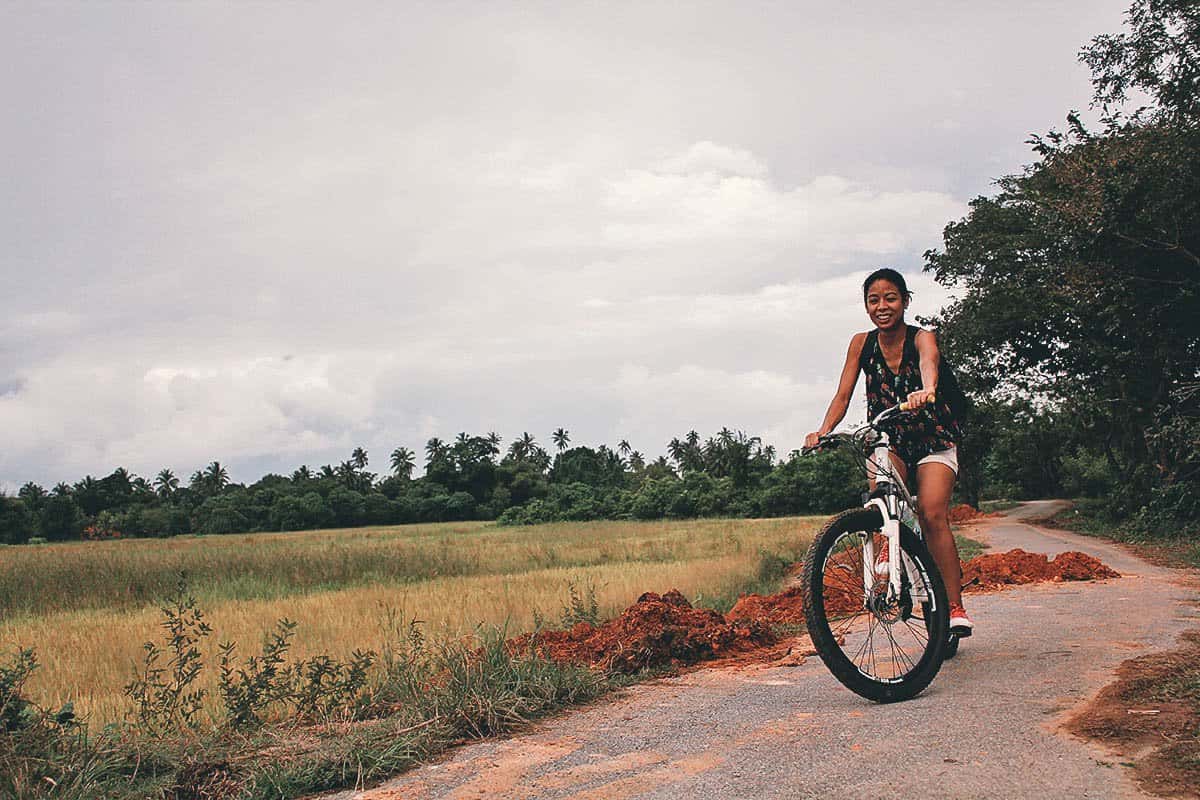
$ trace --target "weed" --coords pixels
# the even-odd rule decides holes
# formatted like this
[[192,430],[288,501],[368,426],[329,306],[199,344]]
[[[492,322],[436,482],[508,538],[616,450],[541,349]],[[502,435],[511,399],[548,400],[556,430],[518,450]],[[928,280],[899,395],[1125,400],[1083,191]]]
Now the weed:
[[236,727],[261,723],[260,715],[271,703],[285,699],[291,694],[285,662],[297,624],[284,617],[265,638],[260,655],[249,656],[244,667],[237,667],[236,642],[223,642],[220,646],[220,692],[230,725]]
[[[164,618],[161,624],[167,634],[166,650],[151,642],[145,642],[143,648],[145,653],[141,670],[124,688],[125,695],[136,705],[133,711],[139,725],[147,732],[162,733],[181,726],[195,730],[199,723],[198,713],[202,707],[206,692],[203,688],[191,689],[204,667],[198,643],[212,632],[194,598],[188,591],[185,577],[181,576],[175,592],[161,608]],[[164,654],[169,654],[165,666],[160,666],[160,660]]]
[[599,606],[596,594],[596,586],[588,579],[581,588],[575,581],[568,581],[568,601],[562,608],[560,616],[562,627],[570,628],[579,623],[585,623],[595,626],[599,621]]

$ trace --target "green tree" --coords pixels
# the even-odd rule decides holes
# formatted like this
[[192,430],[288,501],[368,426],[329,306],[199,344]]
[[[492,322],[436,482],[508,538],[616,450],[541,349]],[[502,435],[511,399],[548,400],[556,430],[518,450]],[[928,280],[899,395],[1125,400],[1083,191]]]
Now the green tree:
[[1145,92],[1155,100],[1154,117],[1184,124],[1193,123],[1200,115],[1200,8],[1194,0],[1138,0],[1126,11],[1127,31],[1098,36],[1081,52],[1081,60],[1091,68],[1095,103],[1106,108],[1124,105],[1133,90]]
[[413,471],[415,467],[415,455],[412,451],[405,447],[397,447],[391,454],[390,461],[394,475],[402,478],[406,480],[411,479]]
[[32,537],[35,532],[35,518],[26,500],[17,498],[9,498],[0,493],[0,544],[22,544]]
[[38,516],[38,523],[42,536],[49,540],[60,541],[79,537],[83,527],[83,516],[79,507],[71,496],[56,494],[47,499]]
[[18,498],[24,503],[26,508],[33,514],[37,513],[48,496],[48,492],[41,486],[33,482],[28,482],[18,489]]
[[173,497],[179,486],[179,479],[175,475],[172,470],[165,468],[158,473],[155,479],[154,486],[159,497],[168,500]]
[[560,452],[566,450],[570,442],[569,432],[565,429],[561,427],[555,430],[552,435],[552,439],[557,448]]

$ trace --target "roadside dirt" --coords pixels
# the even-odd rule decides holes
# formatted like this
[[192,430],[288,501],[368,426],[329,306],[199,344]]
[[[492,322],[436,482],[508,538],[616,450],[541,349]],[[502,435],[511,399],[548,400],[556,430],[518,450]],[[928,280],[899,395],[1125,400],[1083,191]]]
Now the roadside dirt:
[[987,513],[979,510],[967,504],[959,504],[951,508],[949,514],[949,518],[952,525],[956,525],[980,521],[991,518],[1003,516],[1000,512]]
[[533,647],[535,651],[556,661],[589,665],[616,672],[631,673],[645,669],[677,664],[687,664],[739,655],[776,644],[778,640],[769,623],[755,618],[730,621],[714,610],[694,608],[679,591],[672,589],[662,596],[648,591],[616,618],[597,626],[582,621],[569,630],[544,632],[520,637],[511,643],[514,648]]
[[[772,595],[749,594],[742,596],[727,614],[693,607],[681,593],[673,589],[661,595],[648,591],[616,618],[595,626],[583,621],[570,629],[523,635],[509,642],[513,651],[531,648],[545,657],[564,663],[580,664],[627,674],[650,668],[683,667],[711,661],[773,661],[788,655],[798,645],[780,635],[777,628],[804,625],[804,607],[801,587],[794,586]],[[971,591],[993,591],[1009,586],[1051,581],[1084,581],[1119,577],[1118,573],[1095,558],[1080,552],[1064,552],[1051,561],[1044,555],[1017,550],[980,556],[963,565],[965,579],[978,579]]]
[[1118,669],[1116,682],[1103,689],[1087,707],[1068,721],[1065,729],[1079,736],[1100,741],[1124,759],[1143,790],[1165,797],[1200,797],[1200,631],[1189,631],[1181,636],[1182,647],[1173,651],[1150,654],[1125,661]]

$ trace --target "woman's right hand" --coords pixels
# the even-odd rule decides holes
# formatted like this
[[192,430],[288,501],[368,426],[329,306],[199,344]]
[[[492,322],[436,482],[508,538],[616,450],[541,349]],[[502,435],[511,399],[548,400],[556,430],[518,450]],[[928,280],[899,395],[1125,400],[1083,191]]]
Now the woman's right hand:
[[818,432],[811,432],[805,436],[804,447],[808,449],[812,449],[818,447],[820,435]]

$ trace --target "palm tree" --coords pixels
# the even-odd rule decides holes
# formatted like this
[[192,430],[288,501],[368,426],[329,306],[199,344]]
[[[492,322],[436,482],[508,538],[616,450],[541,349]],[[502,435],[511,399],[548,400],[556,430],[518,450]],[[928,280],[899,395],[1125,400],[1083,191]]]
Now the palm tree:
[[357,447],[352,451],[351,460],[357,470],[365,469],[368,463],[368,456],[366,451],[361,447]]
[[412,473],[415,467],[415,454],[406,447],[398,447],[391,453],[391,464],[394,474],[407,480],[411,478]]
[[229,478],[227,470],[217,461],[214,461],[209,464],[204,473],[204,479],[214,494],[219,492],[225,488],[229,482]]
[[628,456],[632,450],[630,443],[626,439],[622,439],[619,444],[618,447],[619,452],[624,456]]
[[91,475],[87,475],[74,485],[74,496],[77,502],[86,514],[94,516],[102,507],[102,488],[99,481]]
[[59,481],[52,489],[51,492],[54,496],[61,497],[68,497],[72,495],[73,489],[68,483]]
[[[33,482],[27,482],[18,490],[18,496],[33,513],[38,513],[42,506],[48,495],[47,491],[41,486]],[[4,491],[0,488],[0,497]]]
[[561,427],[553,431],[552,439],[560,452],[565,450],[570,442],[569,433],[568,431]]
[[320,474],[323,479],[328,479],[336,477],[336,473],[333,467],[328,464],[324,464],[320,470]]
[[428,440],[425,449],[428,457],[428,461],[432,462],[444,454],[446,447],[445,443],[440,438],[434,437]]
[[312,479],[313,475],[311,471],[307,465],[302,465],[294,471],[291,478],[294,483],[303,483]]
[[523,432],[520,441],[525,452],[528,453],[533,453],[535,448],[537,448],[537,443],[533,436],[527,432]]
[[18,490],[18,497],[23,500],[27,501],[31,506],[35,506],[43,499],[47,496],[46,490],[38,484],[32,482],[28,482]]
[[163,468],[158,474],[155,479],[154,485],[158,496],[164,499],[168,499],[173,496],[179,485],[179,480],[169,468]]
[[357,471],[352,461],[344,461],[339,464],[335,471],[338,478],[349,488],[353,489],[357,482]]
[[644,456],[638,451],[635,450],[630,453],[628,457],[630,468],[635,471],[640,471],[644,469],[645,465]]

